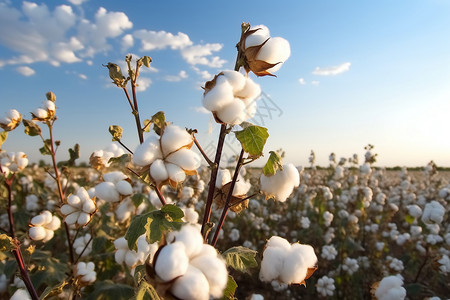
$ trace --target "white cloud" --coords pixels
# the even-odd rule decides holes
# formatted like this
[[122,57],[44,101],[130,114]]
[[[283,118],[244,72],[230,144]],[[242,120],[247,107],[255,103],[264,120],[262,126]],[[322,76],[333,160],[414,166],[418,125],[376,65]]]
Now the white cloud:
[[351,64],[350,62],[346,62],[339,65],[335,66],[320,68],[322,67],[316,67],[312,73],[315,75],[328,76],[336,75],[347,71],[350,69]]
[[134,32],[134,37],[141,41],[141,51],[148,51],[157,49],[160,50],[170,47],[172,50],[181,49],[185,47],[193,44],[188,35],[184,33],[180,32],[174,35],[165,31],[150,31],[142,29]]
[[18,67],[17,66],[16,71],[24,76],[31,76],[35,74],[35,70],[34,70],[31,68],[27,66],[20,66],[22,67]]
[[81,5],[83,3],[89,1],[87,0],[69,0],[67,1],[74,5]]
[[316,80],[314,80],[310,82],[312,83],[310,84],[317,86],[321,83],[320,82]]
[[149,88],[152,82],[150,78],[148,78],[140,76],[137,80],[137,84],[136,91],[138,92],[142,92]]
[[299,78],[299,80],[298,80],[300,85],[305,85],[306,83],[305,79],[303,78]]
[[134,44],[134,39],[132,35],[131,34],[127,34],[123,36],[122,41],[122,51],[125,51],[132,47]]
[[202,45],[195,45],[183,48],[181,51],[182,56],[186,62],[192,65],[205,65],[214,68],[221,68],[226,61],[221,59],[217,56],[209,58],[213,53],[222,50],[223,45],[218,43],[208,44],[210,43]]
[[186,71],[182,70],[176,75],[171,75],[165,76],[165,80],[171,82],[177,82],[182,80],[188,78]]
[[84,74],[78,74],[78,77],[81,79],[86,80],[89,78]]
[[213,77],[209,72],[205,70],[201,70],[198,68],[194,66],[191,68],[199,75],[200,75],[203,80],[212,80]]

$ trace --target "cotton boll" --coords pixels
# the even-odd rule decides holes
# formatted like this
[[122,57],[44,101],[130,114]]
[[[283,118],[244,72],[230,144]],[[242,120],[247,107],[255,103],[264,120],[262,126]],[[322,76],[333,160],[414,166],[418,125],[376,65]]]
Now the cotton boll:
[[29,235],[31,239],[36,240],[40,240],[44,239],[46,235],[46,231],[43,227],[39,226],[34,226],[36,227],[31,227],[29,230]]
[[285,239],[281,237],[277,236],[272,236],[267,242],[266,247],[276,247],[284,250],[285,251],[289,251],[291,247],[291,244]]
[[283,266],[285,258],[287,251],[284,249],[276,247],[267,247],[263,253],[263,258],[261,262],[261,266],[259,275],[259,279],[264,282],[270,282],[276,279],[280,276]]
[[44,215],[40,214],[41,215],[38,215],[32,218],[30,222],[33,225],[37,226],[41,226],[46,223],[46,219]]
[[173,284],[171,288],[171,293],[176,297],[180,299],[187,300],[209,300],[209,285],[208,281],[203,273],[199,270],[190,264],[185,274],[176,280]]
[[173,152],[193,143],[193,138],[186,130],[172,124],[165,127],[164,131],[160,139],[161,146],[163,155],[166,156]]
[[299,172],[292,163],[284,166],[282,171],[278,171],[275,175],[271,176],[265,176],[263,173],[260,178],[261,189],[266,195],[270,196],[274,196],[276,200],[282,202],[286,201],[287,197],[293,192],[294,187],[298,187],[300,180]]
[[291,53],[290,48],[289,42],[283,38],[279,37],[273,37],[268,40],[263,46],[258,53],[256,57],[257,60],[261,60],[267,62],[271,64],[277,64],[277,65],[267,70],[269,72],[274,72],[278,70],[281,66],[289,57]]
[[184,181],[186,177],[186,175],[183,169],[176,165],[171,163],[167,163],[165,164],[168,174],[169,178],[173,181],[178,183]]
[[72,225],[76,223],[80,215],[80,211],[75,211],[77,212],[74,212],[66,216],[65,219],[64,219],[67,224]]
[[245,106],[244,102],[239,99],[235,98],[234,101],[231,102],[219,110],[216,111],[217,117],[223,122],[232,125],[236,125],[241,123],[246,120]]
[[185,274],[188,268],[189,264],[189,259],[186,253],[185,244],[181,242],[174,242],[163,247],[159,253],[155,263],[155,271],[158,276],[165,282],[170,281],[175,278],[181,276]]
[[66,204],[65,204],[60,208],[60,212],[64,215],[68,215],[76,211],[78,209],[70,205]]
[[122,180],[127,179],[127,177],[123,172],[119,171],[114,171],[104,174],[103,175],[103,179],[105,180],[103,181],[116,183]]
[[208,110],[212,112],[217,111],[221,109],[226,105],[234,101],[234,97],[233,92],[233,88],[228,81],[225,76],[218,76],[216,79],[216,85],[211,89],[204,94],[202,102],[204,107]]
[[128,197],[127,199],[121,202],[117,208],[116,207],[115,213],[117,217],[117,220],[121,223],[125,221],[130,218],[132,213],[135,209],[135,207],[130,198]]
[[217,174],[216,183],[216,188],[221,188],[232,180],[230,171],[227,169],[219,169]]
[[116,188],[117,190],[120,194],[125,196],[130,195],[133,193],[133,189],[131,185],[128,181],[124,180],[122,180],[116,183]]
[[246,81],[244,86],[243,89],[239,90],[240,91],[235,92],[234,96],[238,98],[244,99],[252,101],[253,100],[261,94],[261,87],[251,79],[246,77]]
[[240,73],[236,71],[226,70],[227,71],[223,71],[220,73],[224,73],[220,76],[224,76],[232,87],[234,93],[243,89],[246,83],[246,77]]
[[124,260],[127,265],[127,266],[132,267],[135,265],[138,260],[138,256],[136,252],[133,250],[131,251],[127,251],[125,255],[125,259]]
[[237,196],[246,195],[248,191],[249,191],[251,187],[251,183],[247,181],[246,182],[243,178],[239,178],[238,181],[236,181],[233,191],[233,196]]
[[191,260],[190,264],[200,270],[204,274],[208,281],[209,285],[209,294],[215,298],[219,298],[223,296],[223,291],[227,284],[228,278],[228,274],[225,262],[217,256],[199,256]]
[[283,282],[288,283],[301,283],[305,279],[308,269],[309,268],[313,268],[317,263],[317,258],[315,254],[314,249],[309,245],[305,245],[296,243],[292,245],[290,250],[286,256],[284,264],[280,278]]
[[270,32],[268,28],[264,25],[256,25],[258,26],[253,26],[249,29],[252,30],[256,30],[256,31],[248,36],[245,41],[245,49],[253,46],[257,46],[260,45],[266,41],[270,36]]
[[37,108],[31,113],[39,119],[45,119],[48,117],[48,113],[47,110],[46,110],[42,108]]
[[402,287],[403,283],[403,280],[396,276],[389,276],[384,278],[380,281],[380,282],[378,287],[375,292],[375,296],[380,300],[399,299],[404,299],[406,295],[406,290]]
[[89,214],[84,213],[80,213],[78,218],[77,221],[78,225],[83,226],[87,224],[90,220],[91,219]]
[[199,215],[193,208],[186,208],[184,209],[183,210],[184,214],[183,221],[186,222],[194,224],[198,223]]
[[199,156],[194,152],[192,150],[185,148],[183,148],[169,155],[166,159],[166,161],[174,164],[180,167],[185,170],[195,170],[199,168],[201,164],[201,160]]
[[83,205],[82,210],[86,213],[90,214],[94,212],[96,208],[94,203],[90,198],[89,200],[83,203]]
[[45,243],[46,242],[52,239],[54,235],[54,231],[50,230],[45,230],[45,236],[42,241]]
[[167,180],[169,177],[168,170],[167,172],[166,166],[163,160],[159,159],[158,159],[154,161],[150,167],[150,175],[154,181],[158,183]]
[[103,182],[98,184],[95,188],[95,193],[97,197],[108,202],[119,202],[120,200],[120,196],[117,190],[116,189],[115,184],[111,182]]
[[171,241],[175,240],[177,242],[182,242],[185,246],[186,253],[189,258],[195,257],[202,249],[203,243],[203,238],[199,230],[198,226],[192,225],[184,225],[180,231],[175,231],[170,233],[167,237],[167,241]]
[[146,166],[151,164],[154,160],[162,158],[162,155],[160,147],[160,143],[158,137],[154,136],[150,136],[141,144],[137,147],[133,155],[133,163],[138,166]]
[[73,207],[77,208],[81,208],[82,203],[80,198],[76,195],[70,195],[67,200],[68,204]]

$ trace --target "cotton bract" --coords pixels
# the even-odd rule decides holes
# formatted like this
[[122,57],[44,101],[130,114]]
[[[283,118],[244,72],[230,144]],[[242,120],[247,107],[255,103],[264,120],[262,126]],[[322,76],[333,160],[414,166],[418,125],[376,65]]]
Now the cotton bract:
[[300,182],[300,176],[298,170],[293,164],[283,165],[283,170],[278,171],[275,175],[269,176],[262,174],[260,178],[261,187],[261,191],[266,195],[266,199],[272,197],[281,202],[285,202],[286,200],[292,192],[294,188],[299,186]]
[[202,299],[219,298],[223,296],[223,292],[228,280],[228,274],[224,260],[219,256],[214,247],[203,243],[203,239],[200,231],[200,227],[195,225],[184,225],[180,231],[170,232],[166,237],[167,245],[162,246],[153,265],[156,274],[161,281],[173,283],[170,288],[170,293],[180,299]]
[[208,110],[212,112],[218,122],[233,125],[239,124],[253,117],[256,112],[256,100],[261,92],[259,85],[255,83],[249,78],[236,71],[224,71],[215,76],[213,80],[206,82],[205,87],[205,91],[203,97],[203,106]]
[[60,212],[65,216],[64,221],[69,225],[84,226],[90,222],[92,216],[96,210],[96,206],[94,201],[90,197],[87,191],[83,188],[79,188],[75,195],[72,194],[67,197],[67,203],[60,208]]
[[22,117],[20,113],[16,110],[12,109],[7,112],[6,112],[4,117],[0,117],[0,126],[3,130],[7,131],[11,131],[15,129],[20,124]]
[[285,239],[277,236],[273,236],[268,240],[263,253],[263,258],[261,262],[261,267],[259,275],[260,280],[266,282],[277,280],[282,283],[291,284],[304,284],[304,281],[312,275],[316,269],[317,261],[318,261],[313,248],[309,245],[305,245],[297,243],[291,244]]
[[185,130],[173,124],[169,124],[164,129],[159,139],[154,136],[147,138],[145,142],[139,145],[134,152],[133,163],[138,166],[148,168],[150,177],[160,186],[166,183],[168,183],[175,187],[181,182],[185,180],[186,176],[196,174],[197,167],[200,167],[201,159],[191,148],[193,144],[193,137]]
[[54,216],[53,217],[49,210],[45,210],[38,215],[32,218],[30,222],[29,236],[33,240],[41,240],[44,242],[46,242],[53,238],[54,234],[54,231],[60,228],[61,222],[58,217]]

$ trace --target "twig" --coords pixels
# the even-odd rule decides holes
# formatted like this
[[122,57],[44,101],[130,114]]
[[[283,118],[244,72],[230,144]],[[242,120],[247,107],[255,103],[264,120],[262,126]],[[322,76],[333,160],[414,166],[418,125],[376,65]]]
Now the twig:
[[211,168],[217,168],[217,166],[214,162],[210,160],[204,151],[196,138],[194,134],[192,134],[193,139],[195,144],[200,152]]

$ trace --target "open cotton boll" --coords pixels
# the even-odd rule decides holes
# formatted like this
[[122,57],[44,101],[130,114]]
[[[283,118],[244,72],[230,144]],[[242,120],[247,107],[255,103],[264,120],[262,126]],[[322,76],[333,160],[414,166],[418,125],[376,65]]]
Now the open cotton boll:
[[46,231],[43,227],[39,226],[34,226],[36,227],[31,227],[29,230],[29,235],[32,240],[40,240],[44,239],[46,235]]
[[82,204],[83,204],[80,198],[76,195],[70,195],[67,200],[68,204],[73,207],[77,208],[81,208]]
[[289,251],[291,247],[291,244],[285,239],[281,237],[277,236],[273,236],[267,241],[266,246],[267,247],[275,247],[280,248],[286,251]]
[[125,196],[130,195],[133,193],[133,189],[131,185],[128,181],[124,180],[122,180],[118,182],[117,181],[116,186],[115,184],[117,190],[120,194]]
[[406,296],[406,290],[402,287],[403,283],[402,279],[396,276],[389,276],[383,278],[380,282],[378,287],[375,292],[375,296],[376,296],[378,300],[383,300],[404,299]]
[[180,299],[187,300],[209,300],[209,285],[208,281],[203,273],[199,270],[190,264],[185,274],[176,280],[173,284],[170,291],[176,297]]
[[233,92],[235,93],[243,89],[246,83],[246,77],[239,72],[231,70],[224,70],[226,71],[222,71],[222,76],[226,77],[227,80],[232,87],[233,88]]
[[118,221],[121,223],[125,221],[131,217],[132,212],[136,211],[135,210],[135,207],[131,200],[131,198],[127,197],[126,199],[119,204],[115,211],[116,216]]
[[263,258],[261,262],[261,266],[259,275],[259,279],[264,282],[270,282],[276,279],[280,276],[283,266],[285,258],[287,251],[284,249],[276,247],[267,247],[263,253]]
[[140,166],[146,166],[151,164],[154,160],[162,158],[162,155],[160,147],[159,138],[155,136],[150,136],[141,144],[137,147],[133,155],[133,159],[132,160],[135,165]]
[[166,126],[162,135],[160,139],[161,146],[163,155],[166,156],[175,151],[181,148],[192,144],[193,140],[192,136],[184,129],[175,125],[171,124]]
[[60,212],[64,215],[68,215],[78,210],[77,209],[77,208],[72,206],[68,204],[64,204],[60,209]]
[[233,92],[233,88],[225,76],[218,76],[216,79],[216,83],[214,87],[206,92],[203,97],[203,106],[208,110],[213,112],[222,109],[226,105],[234,101],[234,97]]
[[151,164],[150,169],[150,175],[155,182],[157,183],[162,182],[168,179],[169,175],[165,165],[164,161],[160,159],[157,159]]
[[283,165],[283,170],[279,171],[273,176],[265,176],[263,173],[260,178],[261,189],[266,195],[267,198],[273,196],[277,200],[281,202],[285,202],[287,198],[291,194],[294,188],[299,186],[300,182],[300,177],[298,171],[293,164]]
[[237,196],[246,195],[248,191],[249,191],[251,187],[251,183],[249,181],[245,181],[245,179],[240,176],[238,176],[238,178],[235,184],[232,195],[235,196]]
[[191,260],[190,264],[200,270],[204,274],[208,281],[209,285],[209,294],[215,298],[219,298],[223,296],[223,292],[227,284],[228,280],[228,274],[225,262],[220,258],[216,255],[217,256],[204,256],[200,255],[195,258]]
[[188,225],[183,226],[180,231],[176,231],[170,232],[167,236],[167,240],[168,242],[172,241],[181,242],[185,245],[185,249],[186,253],[189,258],[195,257],[202,250],[203,242],[203,238],[201,234],[198,226],[194,225],[186,224]]
[[220,189],[221,188],[226,184],[232,180],[230,171],[227,169],[219,169],[217,175],[215,187]]
[[261,88],[259,84],[255,83],[252,79],[248,78],[247,77],[243,89],[240,90],[235,92],[234,96],[242,99],[253,100],[261,94]]
[[430,201],[432,202],[426,204],[421,218],[424,223],[428,224],[435,223],[440,224],[443,220],[445,212],[445,208],[437,201]]
[[256,30],[256,31],[248,36],[245,41],[245,48],[248,48],[253,46],[257,46],[263,43],[270,37],[270,32],[268,28],[264,25],[256,25],[258,26],[253,26],[249,29],[252,30]]
[[104,181],[109,182],[116,183],[120,181],[128,178],[123,172],[119,171],[115,171],[104,174],[103,173],[103,177]]
[[119,202],[120,200],[120,195],[117,190],[114,183],[110,182],[100,182],[95,188],[95,195],[100,199],[104,200],[108,202]]
[[46,119],[48,116],[48,111],[42,108],[36,108],[32,113],[33,115],[39,119]]
[[278,64],[266,71],[273,72],[278,70],[284,62],[288,59],[291,53],[290,48],[290,44],[285,38],[278,37],[271,38],[265,43],[256,56],[256,60],[261,60],[267,62],[271,64]]
[[155,271],[158,276],[165,282],[170,281],[175,278],[181,276],[185,274],[188,268],[189,264],[189,259],[186,253],[185,244],[181,242],[174,242],[163,247],[159,253],[155,263]]
[[199,156],[194,152],[192,150],[185,148],[183,148],[169,155],[166,159],[166,161],[174,164],[180,167],[185,170],[195,170],[199,168],[201,164],[201,160]]
[[186,175],[183,169],[176,165],[171,163],[166,163],[165,165],[170,179],[175,182],[181,182],[185,180],[186,176]]
[[283,270],[280,277],[283,282],[291,284],[292,283],[301,283],[305,278],[307,274],[309,268],[314,268],[317,263],[317,258],[315,254],[314,249],[309,245],[305,245],[297,243],[292,244],[291,248],[287,255],[283,266]]
[[218,110],[216,112],[217,117],[223,122],[232,125],[236,125],[241,123],[246,120],[245,106],[244,102],[237,98],[236,98],[231,102],[225,106]]

